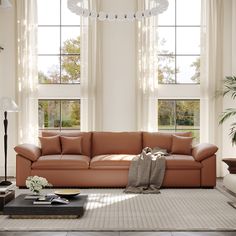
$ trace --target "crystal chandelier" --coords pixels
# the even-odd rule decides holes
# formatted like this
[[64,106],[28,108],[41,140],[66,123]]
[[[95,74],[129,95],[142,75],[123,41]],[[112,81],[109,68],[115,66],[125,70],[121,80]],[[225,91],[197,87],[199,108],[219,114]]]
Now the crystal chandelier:
[[68,0],[67,2],[68,8],[70,11],[78,15],[86,17],[96,18],[101,21],[127,21],[140,20],[143,18],[152,17],[150,16],[155,16],[162,13],[167,10],[168,6],[169,5],[168,0],[153,0],[155,6],[150,9],[147,9],[143,11],[139,11],[131,13],[121,13],[119,14],[102,12],[102,11],[98,12],[88,9],[87,9],[80,6],[78,5],[84,1],[82,0]]

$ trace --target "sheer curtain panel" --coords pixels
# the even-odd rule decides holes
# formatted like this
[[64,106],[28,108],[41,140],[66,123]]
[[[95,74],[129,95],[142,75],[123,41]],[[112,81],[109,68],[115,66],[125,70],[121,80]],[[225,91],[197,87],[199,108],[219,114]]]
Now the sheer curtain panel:
[[18,92],[19,116],[19,143],[33,143],[37,144],[38,140],[38,96],[37,87],[38,83],[37,62],[37,1],[33,0],[16,0],[17,14],[17,66]]
[[[101,22],[98,21],[97,18],[86,17],[82,17],[81,32],[81,131],[96,131],[101,130],[102,118],[102,89],[101,66],[100,54],[101,48],[100,38],[101,32]],[[100,0],[89,0],[83,2],[85,8],[92,9],[99,12],[100,4]]]
[[201,91],[200,106],[200,128],[201,132],[200,137],[200,142],[209,142],[218,146],[219,148],[217,160],[217,175],[221,176],[222,138],[222,128],[219,124],[219,118],[222,111],[222,97],[217,95],[217,91],[222,90],[223,70],[223,51],[224,29],[223,25],[224,17],[224,0],[202,0],[202,11],[201,34],[201,74],[200,87]]
[[[157,52],[156,48],[157,32],[157,17],[150,17],[148,18],[144,18],[137,22],[137,63],[138,67],[137,76],[138,83],[137,84],[137,118],[138,130],[151,131],[157,130],[157,90],[158,86],[157,67]],[[138,0],[138,10],[141,11],[145,9],[150,9],[154,3],[154,1],[146,0]]]

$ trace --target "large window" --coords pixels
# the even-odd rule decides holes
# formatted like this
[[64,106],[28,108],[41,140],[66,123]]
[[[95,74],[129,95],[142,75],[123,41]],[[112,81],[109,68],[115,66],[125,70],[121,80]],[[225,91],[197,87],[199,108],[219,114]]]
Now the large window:
[[159,16],[158,21],[158,78],[159,84],[186,84],[199,83],[200,63],[200,18],[201,0],[169,0],[169,5],[168,10]]
[[199,143],[200,131],[200,52],[200,27],[201,5],[201,0],[169,0],[169,9],[158,17],[158,26],[157,30],[158,34],[157,46],[158,60],[158,80],[159,84],[158,95],[158,130],[165,132],[176,132],[191,131],[195,139],[195,143]]
[[80,16],[73,13],[67,8],[67,0],[37,0],[38,8],[38,65],[39,93],[39,129],[56,129],[60,130],[65,129],[80,129],[80,46]]
[[194,138],[195,136],[195,141],[198,142],[199,140],[200,118],[199,116],[200,112],[200,104],[199,100],[159,100],[158,103],[158,119],[159,129],[160,131],[169,132],[184,132],[188,131],[192,132],[193,136]]
[[80,18],[68,10],[67,5],[67,0],[38,0],[38,61],[39,79],[39,83],[79,83],[80,79]]

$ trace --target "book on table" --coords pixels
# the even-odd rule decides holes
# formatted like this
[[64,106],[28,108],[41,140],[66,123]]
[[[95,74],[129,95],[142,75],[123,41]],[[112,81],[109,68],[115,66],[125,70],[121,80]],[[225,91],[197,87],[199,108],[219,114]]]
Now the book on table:
[[48,195],[50,196],[42,196],[36,199],[33,203],[35,205],[43,205],[58,204],[69,204],[69,200],[64,198],[62,198],[58,196],[52,196]]
[[15,186],[16,185],[12,184],[10,185],[4,185],[0,186],[0,194],[4,194],[11,190],[13,190]]
[[28,195],[27,195],[23,198],[26,200],[36,200],[41,197],[43,197],[43,195],[38,195],[30,194]]

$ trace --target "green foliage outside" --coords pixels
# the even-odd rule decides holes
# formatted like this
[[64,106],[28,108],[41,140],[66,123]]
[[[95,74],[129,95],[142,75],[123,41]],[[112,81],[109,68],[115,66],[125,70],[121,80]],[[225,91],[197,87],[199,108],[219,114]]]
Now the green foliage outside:
[[[61,101],[52,100],[54,101],[39,101],[39,119],[40,128],[80,128],[80,104],[78,101],[74,102]],[[199,103],[192,101],[184,102],[178,102],[176,108],[173,106],[173,102],[169,101],[159,101],[158,107],[159,113],[158,122],[160,127],[164,127],[170,129],[175,129],[176,124],[180,128],[184,127],[190,129],[199,125],[199,121],[196,121],[196,114],[199,114]],[[61,61],[61,83],[75,83],[79,82],[80,76],[80,36],[75,39],[69,39],[63,43],[62,52]],[[175,73],[178,73],[178,69],[169,65],[174,65],[175,56],[174,56],[173,52],[164,51],[158,53],[163,54],[169,54],[169,56],[159,56],[158,77],[159,83],[175,83]],[[40,70],[38,74],[40,84],[41,83],[60,83],[60,69],[55,66],[50,68],[46,75]],[[200,57],[190,65],[195,68],[195,73],[192,77],[191,80],[197,83],[199,82],[200,74]],[[165,44],[165,39],[162,39],[161,44]],[[176,118],[175,116],[175,110],[177,108]],[[62,114],[59,113],[61,109]]]
[[[157,52],[161,55],[167,55],[165,56],[158,56],[158,80],[159,84],[168,84],[175,83],[175,74],[178,74],[180,70],[178,69],[180,68],[175,68],[175,57],[174,52],[173,52],[166,50],[161,50]],[[193,67],[195,71],[194,75],[190,78],[194,83],[200,83],[200,57],[199,57],[189,66],[192,67]],[[160,41],[160,45],[163,46],[166,42],[167,41],[163,38],[164,39],[159,39]]]
[[[39,101],[39,128],[67,128],[80,129],[80,101],[69,102],[71,101],[64,101],[60,102],[59,100]],[[61,83],[78,83],[80,79],[80,36],[75,39],[69,39],[65,41],[63,46],[61,50],[63,56],[61,56]],[[39,83],[60,83],[60,68],[54,66],[49,69],[46,76],[41,70],[38,74]]]
[[175,101],[165,100],[159,100],[158,103],[158,120],[159,126],[171,128],[175,128],[175,126],[178,126],[179,128],[188,126],[188,128],[193,127],[198,128],[200,124],[200,119],[199,115],[200,111],[200,106],[199,101],[190,100],[188,101],[183,101],[179,100]]
[[192,133],[196,143],[199,142],[199,136],[200,116],[199,118],[200,110],[200,105],[199,101],[195,100],[184,100],[186,101],[178,100],[159,100],[158,103],[158,126],[159,130],[161,130],[165,132],[184,132],[188,131],[192,132]]
[[[79,82],[80,76],[80,37],[75,38],[77,39],[70,39],[64,42],[64,44],[62,50],[62,54],[70,54],[67,56],[63,56],[62,59],[62,65],[61,63],[62,71],[62,83],[66,83],[73,82],[71,83],[78,82]],[[72,54],[78,54],[76,55],[70,55]]]
[[198,57],[191,65],[191,67],[194,67],[195,71],[195,73],[191,78],[192,81],[196,83],[200,83],[200,57]]
[[[61,58],[61,73],[59,67],[54,65],[47,71],[47,75],[41,71],[38,72],[38,75],[39,83],[53,83],[65,83],[79,83],[80,79],[80,37],[75,38],[77,39],[69,39],[65,41],[63,46],[61,50],[62,55]],[[60,58],[58,58],[58,62],[60,65]],[[61,81],[60,78],[60,72],[61,74]]]
[[43,129],[45,128],[48,129],[60,129],[67,128],[76,129],[80,129],[80,101],[78,100],[61,101],[59,100],[40,100],[39,103],[39,127]]
[[[225,96],[227,95],[231,97],[232,101],[236,99],[236,76],[227,76],[224,80],[224,90],[222,95]],[[236,116],[236,109],[234,108],[227,108],[222,114],[219,123],[222,124],[227,120]],[[236,145],[236,122],[232,122],[230,130],[229,135],[231,138],[232,145]]]

